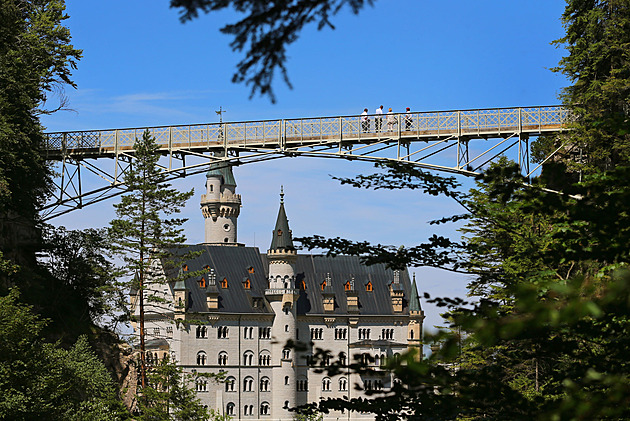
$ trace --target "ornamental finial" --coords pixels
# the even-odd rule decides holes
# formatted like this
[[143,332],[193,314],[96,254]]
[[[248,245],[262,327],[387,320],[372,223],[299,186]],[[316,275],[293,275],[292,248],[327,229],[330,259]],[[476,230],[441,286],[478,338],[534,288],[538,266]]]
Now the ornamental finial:
[[283,186],[281,186],[280,199],[280,203],[283,204],[284,204],[284,197]]

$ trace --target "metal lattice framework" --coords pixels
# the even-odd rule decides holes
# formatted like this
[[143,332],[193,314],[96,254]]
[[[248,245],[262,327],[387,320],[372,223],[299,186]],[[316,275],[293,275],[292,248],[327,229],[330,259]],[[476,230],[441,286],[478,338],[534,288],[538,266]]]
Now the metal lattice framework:
[[[498,156],[510,152],[528,177],[537,169],[530,170],[529,137],[565,130],[569,119],[569,111],[561,106],[540,106],[508,108],[387,114],[382,116],[340,116],[222,123],[47,133],[46,155],[49,160],[58,161],[60,168],[53,200],[43,208],[42,215],[48,219],[120,194],[124,191],[123,176],[134,158],[134,142],[147,130],[155,137],[161,154],[165,156],[163,170],[173,179],[205,171],[209,162],[222,162],[227,165],[238,165],[283,157],[308,156],[370,161],[400,161],[426,169],[473,175]],[[90,187],[84,190],[82,174],[90,175]]]

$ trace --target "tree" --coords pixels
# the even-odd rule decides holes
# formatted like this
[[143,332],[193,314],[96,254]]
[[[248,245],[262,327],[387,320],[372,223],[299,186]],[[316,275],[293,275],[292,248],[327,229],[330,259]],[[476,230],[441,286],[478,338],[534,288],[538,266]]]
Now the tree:
[[107,238],[105,229],[68,230],[63,227],[44,225],[43,238],[46,248],[40,255],[40,262],[51,276],[55,285],[55,291],[46,291],[48,302],[60,312],[72,315],[74,319],[82,321],[82,325],[106,322],[111,323],[114,328],[121,314],[116,314],[126,301],[126,295],[115,286],[114,266],[107,258]]
[[18,289],[14,289],[6,296],[0,297],[0,334],[3,339],[0,343],[0,418],[17,420],[34,419],[61,420],[119,420],[128,419],[128,413],[117,398],[116,388],[109,374],[101,362],[91,351],[86,338],[82,337],[68,350],[63,349],[57,345],[44,342],[41,333],[47,322],[34,314],[29,306],[20,303]]
[[180,20],[185,22],[198,17],[200,11],[206,13],[218,11],[232,6],[235,10],[248,16],[233,24],[229,24],[221,28],[221,32],[234,36],[234,40],[230,45],[234,51],[240,52],[246,49],[245,57],[237,66],[237,71],[232,78],[233,82],[244,82],[251,87],[251,96],[257,94],[266,95],[275,103],[272,85],[276,70],[279,70],[285,82],[291,87],[285,65],[287,47],[298,39],[300,31],[308,24],[316,22],[320,30],[325,27],[335,29],[329,19],[347,6],[355,15],[367,5],[373,5],[374,0],[284,0],[271,2],[263,0],[171,0],[170,6],[181,10]]
[[[552,165],[544,165],[542,176],[532,182],[521,177],[517,166],[494,167],[478,178],[478,188],[466,193],[445,191],[457,187],[451,179],[439,179],[412,168],[395,165],[386,167],[385,173],[340,180],[358,187],[383,188],[420,188],[429,193],[447,193],[465,208],[465,213],[433,222],[442,223],[468,219],[461,242],[434,237],[425,244],[407,249],[317,237],[301,239],[307,247],[328,247],[331,254],[347,253],[361,256],[365,262],[388,262],[391,266],[426,265],[467,272],[475,275],[468,292],[479,300],[466,306],[464,300],[445,297],[431,300],[447,309],[453,329],[460,329],[468,335],[462,353],[457,336],[441,331],[433,339],[443,344],[427,361],[416,362],[408,356],[404,364],[388,364],[400,382],[368,401],[338,399],[319,402],[318,410],[347,409],[373,412],[379,420],[408,419],[472,420],[481,419],[625,419],[629,418],[630,367],[624,354],[630,342],[630,254],[627,246],[630,234],[630,192],[627,181],[630,176],[628,138],[628,88],[630,84],[629,38],[630,6],[627,1],[593,1],[569,0],[563,18],[568,35],[560,41],[568,44],[569,54],[558,67],[575,82],[562,95],[574,112],[574,130],[557,138],[547,137],[535,143],[535,153],[548,152],[566,144]],[[571,145],[582,148],[582,160],[574,163]]]
[[612,168],[617,165],[628,165],[630,158],[630,76],[630,4],[624,0],[568,0],[562,19],[567,35],[553,43],[567,49],[569,54],[563,58],[554,70],[567,76],[572,84],[566,88],[561,96],[563,103],[570,107],[576,119],[573,131],[555,139],[546,138],[536,144],[534,150],[538,155],[554,150],[564,143],[568,145],[559,152],[569,168],[575,171],[592,172]]
[[143,390],[142,395],[138,401],[141,414],[137,419],[143,421],[173,420],[180,421],[193,421],[200,420],[213,419],[219,421],[221,417],[217,417],[202,405],[191,385],[203,378],[186,373],[172,361],[167,356],[152,367],[147,376],[147,385]]
[[[127,275],[131,280],[123,283],[122,287],[133,290],[138,295],[140,338],[140,372],[142,389],[147,385],[147,377],[145,346],[144,313],[145,300],[144,291],[151,283],[166,282],[164,271],[170,270],[189,256],[175,256],[173,249],[185,242],[182,226],[186,219],[169,217],[179,212],[194,191],[181,192],[166,183],[166,176],[157,165],[160,157],[155,140],[147,130],[141,140],[135,140],[135,160],[123,178],[129,192],[121,197],[121,202],[115,205],[117,218],[110,222],[109,235],[111,242],[111,250],[124,261],[119,276]],[[160,267],[160,261],[166,261],[167,268]]]
[[51,173],[41,153],[43,142],[42,128],[37,117],[40,113],[54,111],[41,108],[50,95],[61,91],[64,85],[75,86],[70,78],[72,70],[81,56],[81,51],[72,46],[69,30],[61,24],[68,17],[64,13],[65,6],[63,0],[5,0],[0,9],[0,217],[15,219],[16,214],[32,220],[36,218],[37,210],[46,198],[51,182]]

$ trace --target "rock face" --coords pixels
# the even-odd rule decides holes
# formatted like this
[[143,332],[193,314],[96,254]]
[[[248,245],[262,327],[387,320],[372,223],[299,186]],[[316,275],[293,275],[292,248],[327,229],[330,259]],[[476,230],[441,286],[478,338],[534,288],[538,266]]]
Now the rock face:
[[92,346],[118,385],[120,398],[131,413],[134,413],[137,407],[136,396],[138,380],[138,374],[136,362],[136,354],[130,345],[119,340],[115,334],[102,330],[92,342]]

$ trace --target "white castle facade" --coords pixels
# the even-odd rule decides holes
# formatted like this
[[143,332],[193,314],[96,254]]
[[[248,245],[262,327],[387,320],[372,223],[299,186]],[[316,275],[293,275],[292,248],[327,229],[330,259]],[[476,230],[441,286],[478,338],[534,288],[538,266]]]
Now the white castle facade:
[[[151,292],[166,299],[170,304],[158,307],[145,304],[145,329],[150,358],[169,351],[186,372],[198,374],[224,372],[226,382],[216,383],[199,375],[195,385],[199,397],[204,404],[236,419],[255,420],[293,420],[293,413],[288,408],[328,398],[343,397],[350,399],[366,395],[354,385],[367,389],[389,389],[394,379],[379,368],[388,358],[394,358],[411,348],[422,351],[422,324],[424,316],[417,293],[415,279],[411,283],[407,271],[390,271],[383,265],[363,266],[356,257],[340,256],[298,255],[294,247],[282,196],[278,215],[269,250],[263,255],[256,247],[247,247],[237,242],[237,224],[241,203],[231,167],[210,170],[207,174],[206,191],[200,202],[205,222],[205,243],[187,247],[186,251],[199,251],[200,255],[186,262],[180,270],[194,272],[204,270],[205,274],[182,281],[155,284]],[[318,348],[329,350],[333,357],[326,364],[336,360],[344,365],[354,362],[357,356],[371,355],[376,370],[374,375],[363,376],[347,371],[332,377],[314,370],[310,359]],[[350,420],[373,419],[367,414],[347,411],[327,414],[325,420]],[[306,349],[298,351],[286,346],[287,341],[307,343]]]

